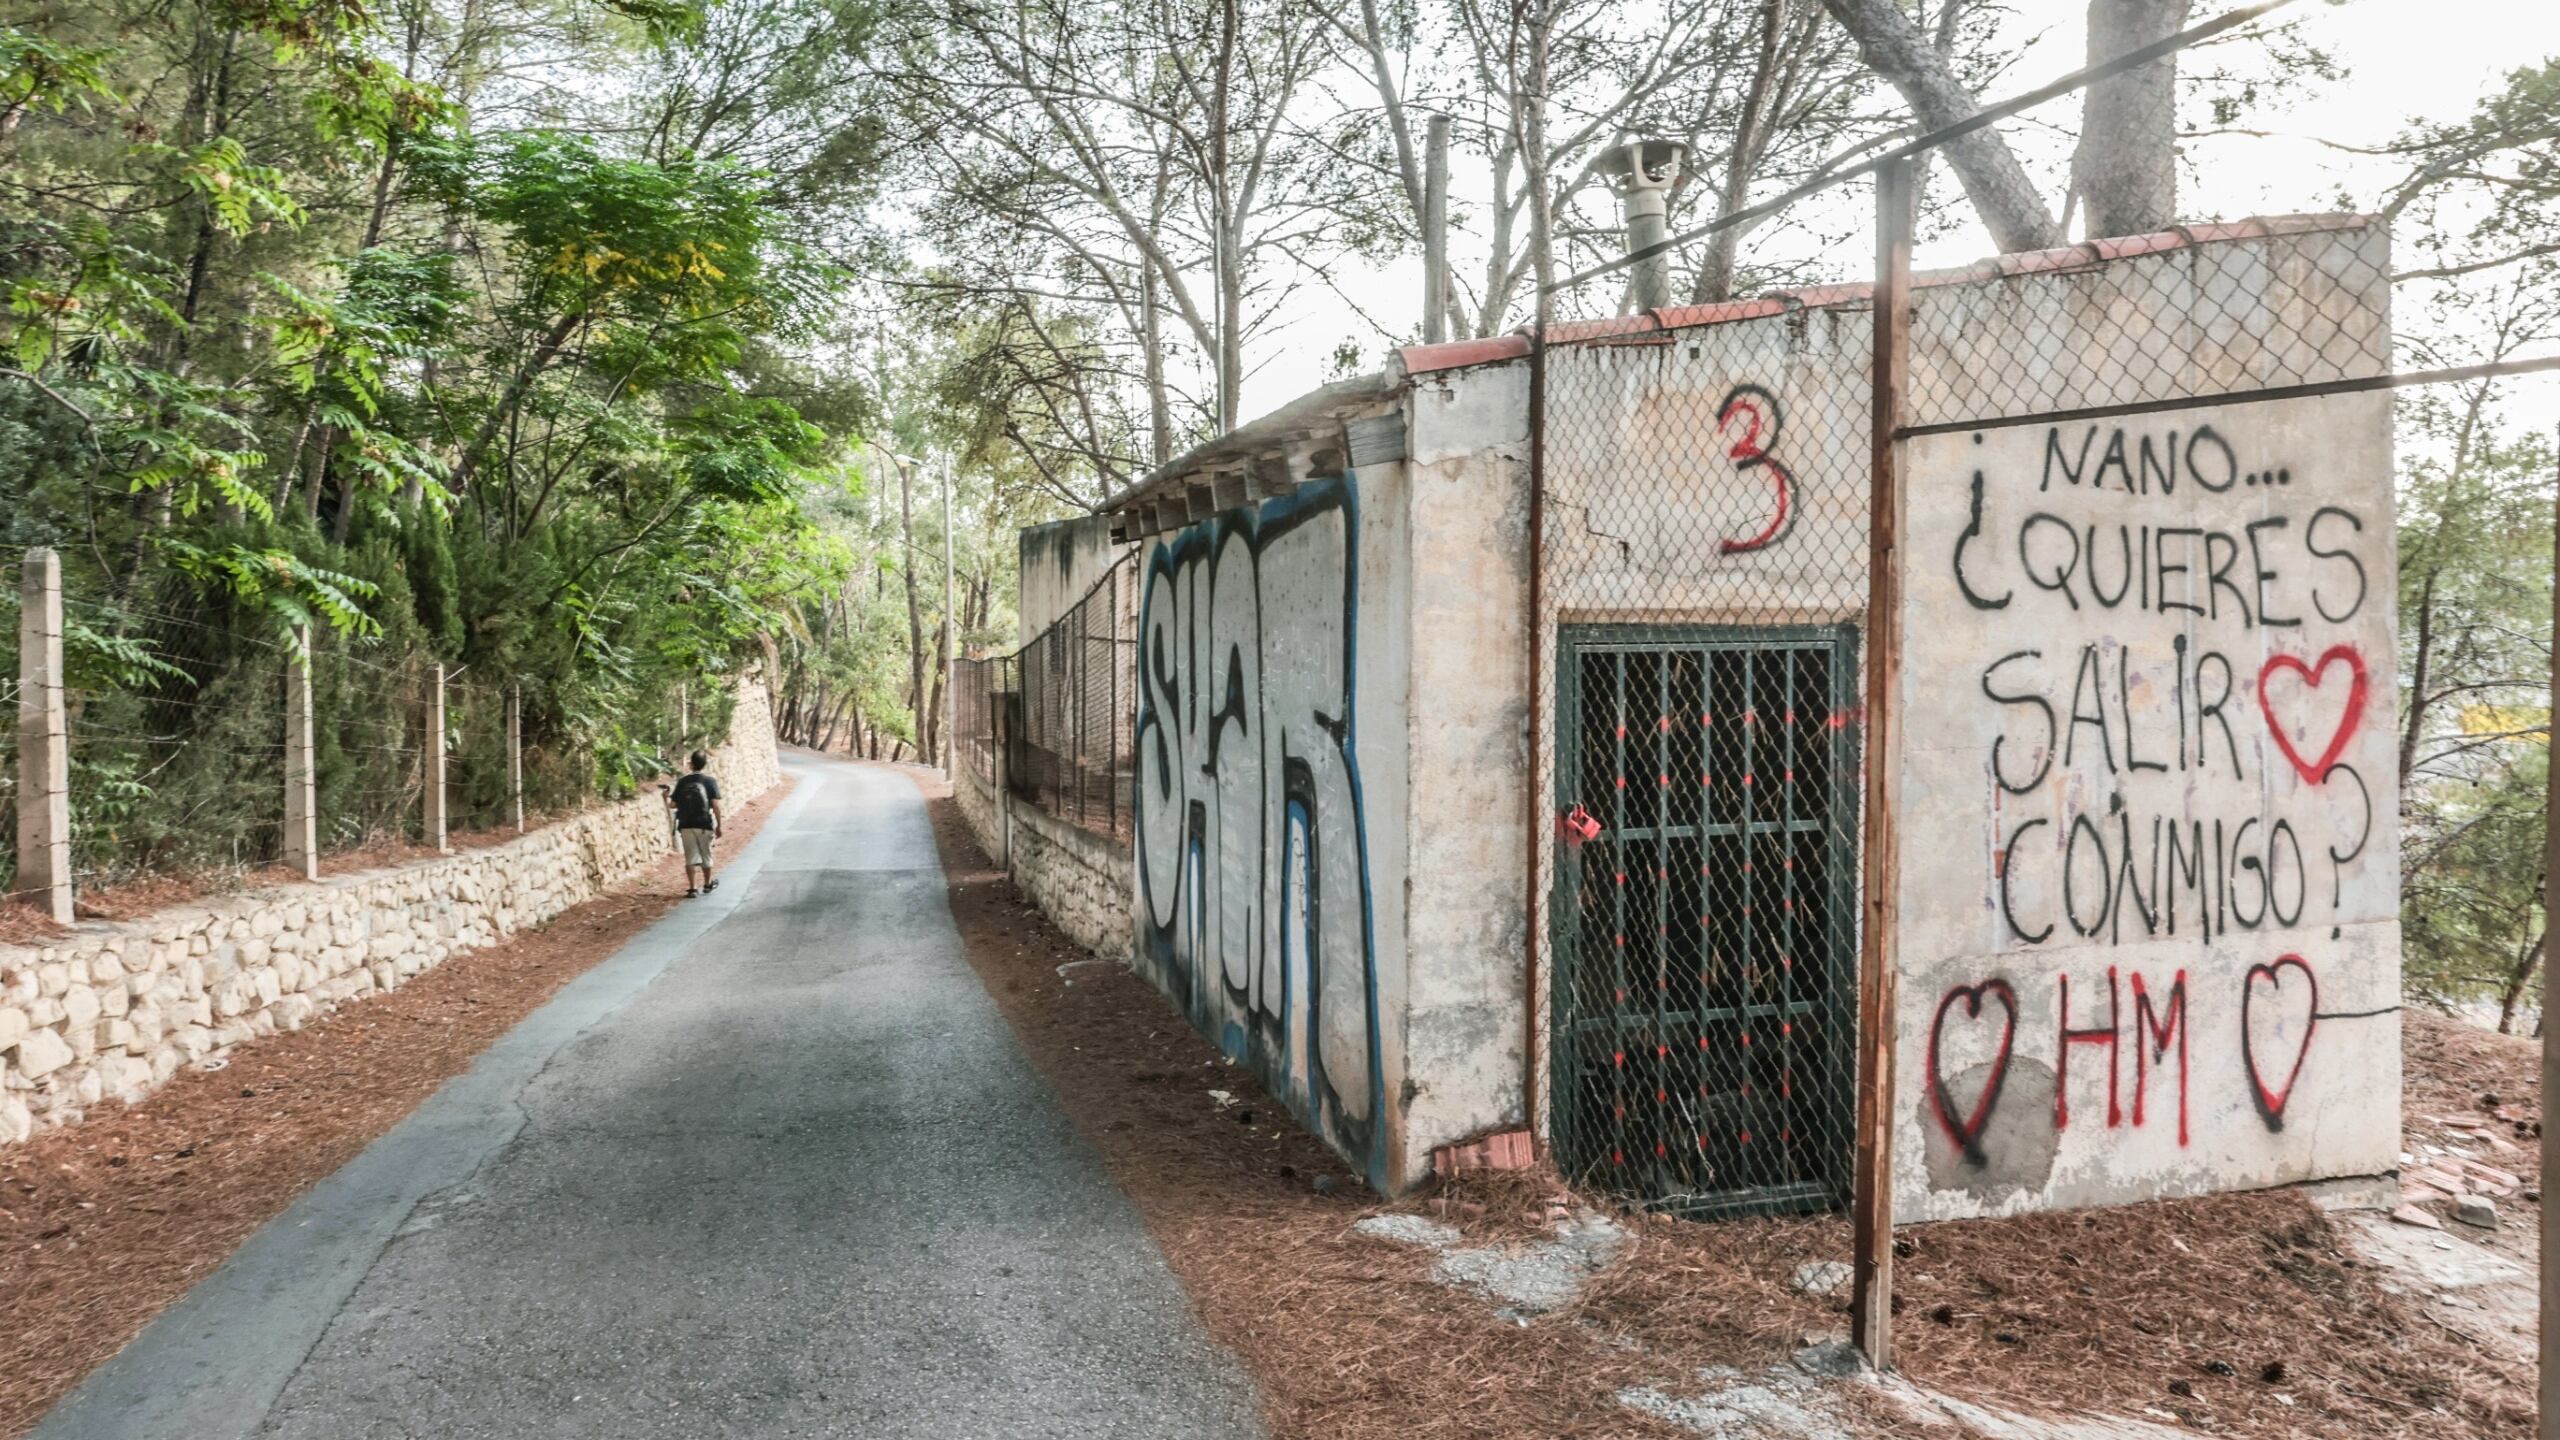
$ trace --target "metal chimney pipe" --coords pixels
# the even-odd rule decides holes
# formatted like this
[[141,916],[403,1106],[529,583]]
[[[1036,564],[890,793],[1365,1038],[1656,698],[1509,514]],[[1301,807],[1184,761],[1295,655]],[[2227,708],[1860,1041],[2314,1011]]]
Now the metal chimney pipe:
[[[1630,255],[1635,254],[1668,238],[1668,190],[1679,176],[1685,145],[1667,140],[1629,140],[1602,157],[1599,169],[1616,180]],[[1667,307],[1670,303],[1670,253],[1666,250],[1632,263],[1630,281],[1634,307],[1640,311]]]

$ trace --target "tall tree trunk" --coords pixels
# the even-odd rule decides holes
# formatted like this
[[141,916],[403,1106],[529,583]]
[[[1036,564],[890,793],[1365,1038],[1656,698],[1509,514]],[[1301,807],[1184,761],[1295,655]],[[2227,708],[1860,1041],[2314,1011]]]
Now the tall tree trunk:
[[1170,397],[1166,387],[1162,351],[1162,324],[1154,267],[1142,261],[1139,268],[1141,294],[1143,383],[1147,391],[1149,406],[1150,468],[1164,466],[1172,457],[1172,422]]
[[2520,956],[2509,979],[2502,989],[2498,1030],[2502,1034],[2513,1034],[2515,1018],[2525,991],[2544,956],[2548,939],[2547,927]]
[[2404,814],[2428,708],[2428,688],[2433,657],[2434,597],[2439,572],[2431,566],[2422,585],[2415,616],[2408,713],[2404,718],[2399,757]]
[[[1761,32],[1753,71],[1717,198],[1718,217],[1735,213],[1743,206],[1769,128],[1764,115],[1778,63],[1779,42],[1786,11],[1786,0],[1762,0]],[[1692,293],[1693,304],[1730,299],[1743,226],[1731,226],[1712,235]]]
[[[1979,114],[1979,104],[1934,45],[1893,0],[1823,0],[1827,10],[1855,40],[1866,63],[1899,92],[1924,130],[1935,130]],[[1946,146],[1948,160],[2000,250],[2012,252],[2050,248],[2063,243],[2063,231],[1997,130],[1986,126]]]
[[1216,250],[1214,254],[1217,316],[1216,350],[1218,430],[1223,433],[1234,428],[1238,420],[1242,377],[1243,280],[1240,246],[1242,219],[1236,212],[1236,187],[1230,172],[1230,99],[1235,69],[1239,0],[1220,0],[1221,32],[1213,94],[1211,124],[1211,174]]
[[[2087,233],[2095,237],[2125,236],[2160,230],[2176,223],[2176,59],[2172,55],[2097,82],[2086,93],[2081,134],[2073,158],[2072,183],[2087,217]],[[2185,27],[2192,0],[2089,0],[2087,15],[2088,61],[2095,65],[2172,35]]]
[[[903,576],[910,640],[910,699],[913,727],[921,746],[930,747],[929,728],[922,706],[925,695],[923,638],[920,607],[913,562],[915,552],[912,519],[912,466],[893,461],[899,473],[901,531],[906,550],[899,567]],[[923,758],[931,764],[931,754],[926,750]]]

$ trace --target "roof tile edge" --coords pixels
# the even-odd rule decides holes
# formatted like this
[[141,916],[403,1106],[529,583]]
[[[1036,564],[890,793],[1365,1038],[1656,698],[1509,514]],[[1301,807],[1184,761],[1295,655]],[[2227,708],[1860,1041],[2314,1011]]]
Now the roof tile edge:
[[[2216,243],[2364,229],[2375,223],[2375,216],[2346,212],[2255,217],[2235,222],[2186,225],[2135,236],[2101,238],[2050,249],[1991,257],[1967,265],[1916,272],[1912,283],[1922,288],[1983,282],[2001,278],[2093,268],[2114,261]],[[1667,331],[1762,318],[1784,311],[1866,303],[1872,298],[1872,282],[1855,282],[1775,291],[1753,300],[1675,307],[1609,322],[1578,322],[1591,328],[1556,326],[1551,334],[1560,343],[1657,328]]]
[[1527,334],[1516,332],[1498,336],[1402,347],[1394,353],[1404,375],[1408,377],[1526,358],[1531,351]]

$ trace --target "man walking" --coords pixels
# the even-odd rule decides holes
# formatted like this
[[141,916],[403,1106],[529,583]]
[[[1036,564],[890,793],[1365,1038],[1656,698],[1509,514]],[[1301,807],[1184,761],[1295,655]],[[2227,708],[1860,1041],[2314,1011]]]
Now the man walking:
[[[685,866],[688,898],[717,888],[713,873],[713,843],[723,828],[718,781],[705,772],[708,756],[698,749],[689,756],[690,772],[679,779],[667,796]],[[693,876],[697,867],[701,873],[698,887]]]

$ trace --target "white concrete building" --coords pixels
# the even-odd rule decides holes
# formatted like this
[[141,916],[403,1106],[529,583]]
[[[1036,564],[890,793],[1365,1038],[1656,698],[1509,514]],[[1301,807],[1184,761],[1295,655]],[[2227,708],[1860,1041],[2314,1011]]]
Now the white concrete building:
[[[1570,1175],[1697,1214],[1836,1204],[1846,1195],[1853,1086],[1870,310],[1859,286],[1558,327],[1540,365],[1520,336],[1407,350],[1384,373],[1329,387],[1179,458],[1107,508],[1140,569],[1131,839],[1108,839],[1010,808],[1015,875],[1086,943],[1136,962],[1186,1015],[1385,1192],[1424,1179],[1440,1146],[1531,1125]],[[2357,379],[2389,368],[2387,236],[2359,216],[2173,230],[1917,277],[1913,347],[1908,480],[1896,1129],[1896,1212],[1913,1221],[2393,1172],[2398,1154],[2398,886],[2387,678],[2394,646],[2390,405],[2379,393],[2325,394],[2089,418],[2071,412]],[[1026,537],[1025,626],[1038,625],[1110,551],[1075,535]],[[962,787],[983,834],[1009,828],[991,787]],[[1095,909],[1125,895],[1125,929]],[[1058,577],[1030,578],[1035,542]]]

